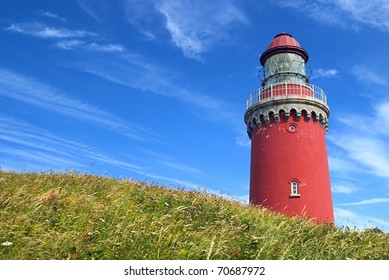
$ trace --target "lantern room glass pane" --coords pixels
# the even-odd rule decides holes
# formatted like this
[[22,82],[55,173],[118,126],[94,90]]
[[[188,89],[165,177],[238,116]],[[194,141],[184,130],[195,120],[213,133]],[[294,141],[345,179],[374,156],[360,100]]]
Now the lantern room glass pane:
[[273,84],[278,83],[305,83],[303,78],[306,74],[305,66],[305,62],[303,58],[297,54],[289,53],[281,53],[272,56],[267,59],[264,66],[264,71],[265,79],[269,85],[269,83]]

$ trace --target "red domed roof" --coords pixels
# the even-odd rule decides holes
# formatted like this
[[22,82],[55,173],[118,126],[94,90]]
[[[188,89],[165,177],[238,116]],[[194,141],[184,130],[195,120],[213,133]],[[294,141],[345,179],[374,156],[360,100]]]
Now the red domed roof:
[[261,55],[260,59],[261,65],[264,65],[266,59],[275,54],[282,53],[294,53],[298,55],[302,56],[306,63],[307,62],[309,58],[308,52],[300,46],[296,39],[294,39],[292,35],[282,32],[274,37],[274,38],[270,43],[266,51]]
[[270,43],[267,49],[270,49],[283,46],[283,47],[287,46],[296,47],[300,47],[300,45],[293,37],[293,36],[284,32],[282,32],[274,37],[274,38]]

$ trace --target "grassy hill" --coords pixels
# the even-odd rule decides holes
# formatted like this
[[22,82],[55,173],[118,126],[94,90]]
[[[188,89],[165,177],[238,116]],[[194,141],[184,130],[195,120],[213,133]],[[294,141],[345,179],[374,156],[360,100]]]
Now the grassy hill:
[[289,218],[274,214],[268,211],[226,200],[211,194],[172,189],[130,180],[121,181],[103,177],[75,174],[20,174],[0,172],[0,259],[349,259],[389,259],[389,235],[370,230],[362,232],[351,230],[340,230],[328,225],[317,225],[309,221],[297,218]]

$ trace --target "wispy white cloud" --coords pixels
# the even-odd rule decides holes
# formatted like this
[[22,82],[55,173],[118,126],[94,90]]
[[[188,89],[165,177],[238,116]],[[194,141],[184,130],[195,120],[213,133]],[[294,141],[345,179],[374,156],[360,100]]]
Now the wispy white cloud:
[[[340,116],[341,123],[328,139],[336,152],[329,160],[333,183],[332,188],[332,192],[347,194],[350,200],[354,200],[354,202],[343,203],[338,205],[343,207],[347,206],[370,205],[375,205],[379,203],[388,203],[389,199],[385,191],[389,176],[389,150],[387,146],[388,139],[387,134],[383,128],[383,116],[376,116],[386,110],[386,101],[372,108],[370,115],[364,114]],[[359,215],[353,212],[335,207],[335,215],[337,224],[361,228],[372,228],[377,226],[381,228],[385,228],[389,232],[389,222],[378,218]],[[366,199],[366,196],[360,197],[361,192],[370,192],[380,197]]]
[[348,194],[355,193],[357,190],[357,188],[352,185],[348,182],[344,182],[342,183],[332,184],[331,189],[333,193],[339,193]]
[[186,164],[182,163],[177,159],[159,152],[152,151],[151,149],[140,149],[143,153],[148,155],[152,159],[148,160],[150,162],[148,163],[155,162],[156,162],[158,166],[164,167],[168,167],[170,169],[178,170],[183,172],[190,173],[202,173],[203,171],[196,167]]
[[202,54],[212,47],[215,43],[221,40],[227,40],[229,36],[227,31],[231,30],[236,24],[248,24],[249,20],[245,14],[236,4],[236,2],[228,0],[206,1],[188,1],[190,0],[178,1],[166,0],[150,1],[128,0],[124,2],[128,19],[142,34],[151,34],[156,37],[151,28],[145,29],[149,26],[154,26],[163,19],[165,28],[170,35],[174,45],[180,49],[187,58],[202,59]]
[[185,164],[179,163],[173,161],[161,160],[156,161],[160,164],[161,164],[170,168],[184,172],[191,173],[199,173],[202,171],[199,169]]
[[72,50],[79,49],[90,51],[104,52],[111,53],[120,53],[125,51],[125,47],[119,44],[104,44],[93,42],[91,43],[86,41],[78,40],[62,40],[58,42],[57,41],[56,46],[62,49],[68,50]]
[[124,46],[119,44],[101,44],[93,42],[87,45],[86,44],[86,48],[91,50],[103,52],[124,52],[125,50]]
[[389,109],[389,101],[386,102],[383,102],[375,106],[375,111],[374,122],[373,120],[375,130],[379,131],[382,135],[389,136],[389,113],[388,115]]
[[[336,120],[345,125],[350,129],[355,130],[356,128],[359,132],[374,138],[385,136],[389,136],[389,116],[387,113],[389,110],[389,101],[385,100],[372,106],[372,112],[370,115],[362,114],[349,114],[341,116]],[[358,126],[354,125],[358,122]]]
[[311,79],[322,78],[331,78],[336,77],[340,74],[339,73],[337,69],[324,69],[320,68],[315,71],[314,71],[312,76]]
[[170,186],[174,187],[190,189],[201,192],[218,196],[225,199],[238,201],[242,203],[246,203],[248,200],[248,196],[233,196],[221,193],[220,191],[215,191],[214,189],[207,187],[202,186],[202,185],[192,181],[177,179],[176,177],[172,177],[156,174],[146,174],[144,175],[157,180],[161,183],[162,182],[166,182],[170,184]]
[[359,201],[356,202],[344,203],[338,205],[345,206],[349,206],[366,205],[382,203],[389,203],[389,198],[372,198],[370,199],[366,199]]
[[[344,116],[339,116],[338,121],[341,120],[337,126],[335,131],[331,132],[328,138],[333,155],[329,159],[331,173],[332,189],[334,194],[345,194],[348,198],[346,203],[342,203],[336,204],[335,211],[336,224],[363,229],[377,227],[384,228],[389,232],[389,221],[385,220],[383,213],[376,213],[377,217],[372,217],[361,215],[338,207],[348,207],[366,205],[366,207],[370,205],[372,209],[380,204],[380,207],[385,207],[389,201],[387,194],[387,188],[389,176],[389,151],[387,143],[389,141],[382,114],[387,109],[387,102],[382,102],[368,110],[370,114],[363,114],[353,115],[348,113]],[[366,198],[366,193],[374,194],[375,198]],[[334,201],[338,200],[338,195],[337,196]]]
[[240,196],[231,196],[230,198],[241,203],[245,204],[249,204],[249,195],[242,195]]
[[93,0],[77,0],[77,2],[79,6],[81,9],[95,20],[98,22],[100,22],[99,12],[98,11],[104,10],[100,8],[102,7],[101,6],[99,7],[96,6],[96,3],[101,5],[104,3],[101,1],[97,2]]
[[[360,172],[360,168],[348,160],[345,160],[341,158],[332,156],[329,156],[328,160],[329,162],[329,166],[331,171],[340,172]],[[329,139],[331,141],[336,141],[335,138],[336,137],[330,137],[326,138]]]
[[333,145],[341,149],[346,154],[342,154],[343,160],[337,160],[334,156],[330,157],[330,167],[339,172],[345,171],[372,174],[378,177],[385,178],[389,178],[389,150],[387,145],[389,133],[389,126],[386,122],[385,118],[389,118],[386,113],[389,108],[389,102],[381,102],[372,108],[371,115],[360,114],[356,115],[352,115],[348,114],[344,117],[340,116],[339,120],[344,126],[331,134],[327,138]]
[[[340,124],[344,125],[344,129],[348,129],[347,130],[349,133],[350,129],[355,127],[355,123],[358,122],[358,124],[357,128],[358,132],[367,134],[368,135],[373,134],[371,133],[376,133],[375,131],[371,129],[374,122],[374,114],[370,115],[364,115],[361,119],[360,115],[355,115],[351,113],[345,115],[341,115],[336,119]],[[334,142],[335,140],[335,135],[334,137],[330,137]],[[360,121],[357,120],[360,119]]]
[[378,227],[384,231],[389,232],[389,220],[384,220],[377,218],[358,214],[354,212],[337,207],[334,208],[335,221],[337,225],[346,226],[353,228],[355,227],[361,230],[368,228],[373,228]]
[[27,122],[18,120],[7,116],[0,115],[0,139],[2,144],[0,151],[0,166],[7,166],[12,169],[23,170],[27,169],[40,171],[50,169],[54,170],[75,169],[81,170],[91,164],[105,163],[109,165],[129,170],[136,173],[143,174],[143,168],[136,164],[130,163],[129,158],[125,161],[113,158],[113,157],[97,151],[94,148],[76,141],[60,137],[46,130],[40,128]]
[[116,58],[109,61],[105,60],[104,61],[96,59],[92,62],[76,63],[67,65],[69,67],[95,75],[111,82],[150,93],[168,97],[175,98],[203,109],[201,116],[207,119],[207,117],[213,121],[226,123],[235,130],[241,132],[240,113],[225,101],[189,89],[185,86],[180,86],[180,78],[182,74],[168,68],[159,65],[150,61],[145,57],[135,54],[125,53]]
[[91,32],[84,30],[73,30],[65,28],[50,27],[45,24],[37,22],[27,22],[23,23],[14,23],[7,27],[6,30],[43,39],[50,39],[59,40],[53,45],[61,49],[70,50],[79,50],[112,53],[120,53],[125,52],[125,48],[122,44],[109,43],[103,41],[97,33]]
[[48,11],[39,11],[39,15],[50,18],[58,20],[64,22],[66,22],[66,19],[62,17],[57,14],[52,13]]
[[334,144],[346,151],[348,158],[358,163],[359,166],[363,167],[363,172],[369,173],[379,177],[389,178],[389,151],[387,147],[386,143],[381,140],[357,135],[355,134],[350,134],[346,135],[340,136]]
[[358,80],[363,83],[377,85],[384,86],[388,85],[388,79],[374,71],[374,70],[369,68],[365,65],[355,65],[352,69],[352,73],[357,79]]
[[144,36],[144,38],[148,41],[153,41],[157,39],[155,38],[157,38],[155,34],[154,34],[150,31],[146,31],[140,30],[140,31]]
[[157,174],[153,174],[145,173],[144,175],[157,180],[161,183],[162,182],[166,182],[176,184],[175,186],[173,184],[172,187],[176,187],[182,188],[183,187],[192,189],[196,190],[200,190],[201,188],[201,186],[200,185],[190,181],[178,179],[174,177],[170,177],[162,175]]
[[[201,59],[200,54],[205,51],[206,46],[206,42],[203,41],[198,38],[194,38],[193,36],[189,36],[183,32],[177,24],[172,20],[168,14],[165,14],[167,23],[166,22],[166,26],[170,33],[172,37],[174,44],[182,50],[184,55],[190,58]],[[160,11],[163,12],[163,10]]]
[[158,139],[159,137],[152,129],[141,126],[137,124],[124,121],[99,108],[73,98],[71,98],[59,90],[29,77],[4,69],[0,68],[0,95],[32,105],[80,120],[85,122],[89,122],[114,132],[118,134],[123,135],[131,139],[148,141],[152,139]]
[[238,146],[245,147],[249,148],[251,145],[251,141],[247,135],[248,134],[243,134],[238,136],[237,136],[235,140],[235,142]]
[[295,0],[293,1],[285,0],[275,1],[275,2],[283,7],[292,9],[302,15],[307,16],[322,23],[336,25],[345,28],[357,29],[364,25],[379,29],[385,31],[389,31],[389,2],[382,0],[373,0],[369,1],[357,0],[333,0],[327,1],[317,0],[313,1],[309,0]]
[[[7,30],[35,36],[42,38],[54,38],[58,40],[55,46],[62,49],[69,50],[76,50],[106,52],[121,54],[122,55],[113,57],[109,60],[95,59],[89,62],[81,63],[69,63],[70,67],[95,75],[115,83],[147,92],[151,92],[155,94],[177,98],[205,109],[208,111],[208,115],[212,115],[211,119],[224,122],[232,125],[235,129],[240,130],[241,126],[238,122],[237,112],[231,109],[229,105],[222,100],[190,90],[186,87],[180,86],[177,82],[177,76],[183,75],[173,70],[162,67],[156,64],[139,55],[130,53],[121,44],[90,42],[99,35],[86,31],[53,28],[50,32],[46,32],[46,26],[42,24],[38,23],[29,27],[28,23],[11,25]],[[235,10],[234,6],[230,3],[226,5],[220,5],[229,11],[225,14],[216,13],[218,20],[223,23],[228,24],[233,21],[234,16],[232,16],[235,12],[237,18],[240,10]],[[41,104],[48,108],[53,103],[45,104],[38,99],[26,97],[31,94],[24,93],[23,100],[36,104]],[[169,10],[171,8],[168,1],[156,2],[167,6],[164,7]],[[62,109],[61,112],[71,113],[71,111]],[[88,118],[87,114],[81,114],[80,117]],[[186,7],[190,7],[190,4],[185,2]],[[57,99],[64,94],[57,94]],[[244,21],[244,16],[241,15],[241,21]],[[119,124],[110,123],[118,127]],[[212,3],[211,9],[215,8]],[[77,113],[73,110],[73,114]]]
[[16,169],[20,169],[24,170],[28,168],[34,170],[63,169],[68,166],[68,169],[81,169],[83,165],[76,161],[71,159],[67,159],[61,156],[37,150],[25,150],[14,148],[7,146],[0,145],[1,150],[0,154],[2,155],[0,162],[0,167],[4,162],[6,166],[11,166]]
[[157,6],[158,11],[166,18],[166,28],[170,34],[174,44],[181,49],[184,55],[190,58],[200,59],[202,54],[217,41],[228,38],[227,30],[231,28],[236,24],[247,24],[249,20],[243,12],[231,1],[198,1],[194,2],[189,0],[183,1],[161,1]]
[[161,31],[161,18],[157,12],[156,5],[159,0],[154,1],[146,0],[125,0],[123,4],[124,11],[128,22],[132,24],[140,33],[144,35],[147,40],[155,40],[157,37],[157,33]]
[[6,30],[31,36],[41,38],[47,38],[45,39],[52,38],[58,39],[69,38],[80,38],[93,36],[97,36],[97,33],[90,32],[83,30],[74,30],[63,28],[51,27],[41,23],[37,22],[26,22],[24,23],[12,23]]
[[[40,171],[49,170],[53,171],[82,170],[86,172],[95,170],[92,166],[106,165],[109,172],[109,166],[130,171],[141,176],[143,178],[149,178],[157,180],[161,183],[166,182],[170,184],[174,183],[176,187],[182,187],[199,190],[205,190],[208,192],[213,192],[212,190],[201,188],[199,184],[175,177],[160,175],[162,166],[163,166],[186,172],[197,173],[202,171],[186,164],[174,162],[171,158],[145,150],[141,151],[143,155],[142,157],[120,159],[102,152],[98,151],[94,148],[79,142],[58,136],[44,129],[38,127],[27,122],[2,115],[0,115],[0,167],[2,170],[23,171]],[[158,163],[158,173],[151,171],[140,162],[147,157],[147,162],[154,161]]]
[[86,43],[85,41],[73,39],[71,40],[62,40],[56,43],[56,46],[61,49],[70,50],[72,50],[84,47]]
[[389,4],[387,1],[379,0],[372,0],[368,1],[358,0],[333,0],[334,6],[342,11],[352,20],[359,23],[363,23],[382,30],[389,31]]

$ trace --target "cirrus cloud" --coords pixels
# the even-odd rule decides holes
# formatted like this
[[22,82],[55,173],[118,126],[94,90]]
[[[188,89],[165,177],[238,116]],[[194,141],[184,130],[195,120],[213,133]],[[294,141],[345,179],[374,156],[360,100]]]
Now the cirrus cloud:
[[230,37],[228,33],[235,25],[248,24],[249,20],[243,11],[232,0],[202,1],[188,1],[190,0],[176,1],[166,0],[150,1],[128,0],[124,3],[129,22],[139,30],[143,34],[150,38],[156,38],[152,30],[147,28],[147,26],[155,26],[155,22],[159,22],[164,21],[164,25],[165,29],[169,34],[174,45],[181,50],[185,57],[201,60],[203,53],[210,49],[215,43],[221,40],[226,40]]
[[41,23],[37,22],[26,22],[22,23],[13,23],[5,30],[9,31],[40,38],[80,38],[90,36],[97,36],[97,33],[90,32],[83,30],[74,30],[63,28],[51,27]]
[[333,0],[325,1],[317,0],[313,1],[309,0],[296,0],[292,1],[286,0],[276,1],[282,7],[291,9],[298,13],[309,17],[317,21],[327,24],[335,25],[344,28],[358,29],[362,26],[367,26],[388,32],[389,32],[389,2],[384,0],[372,0],[368,1],[360,0]]

